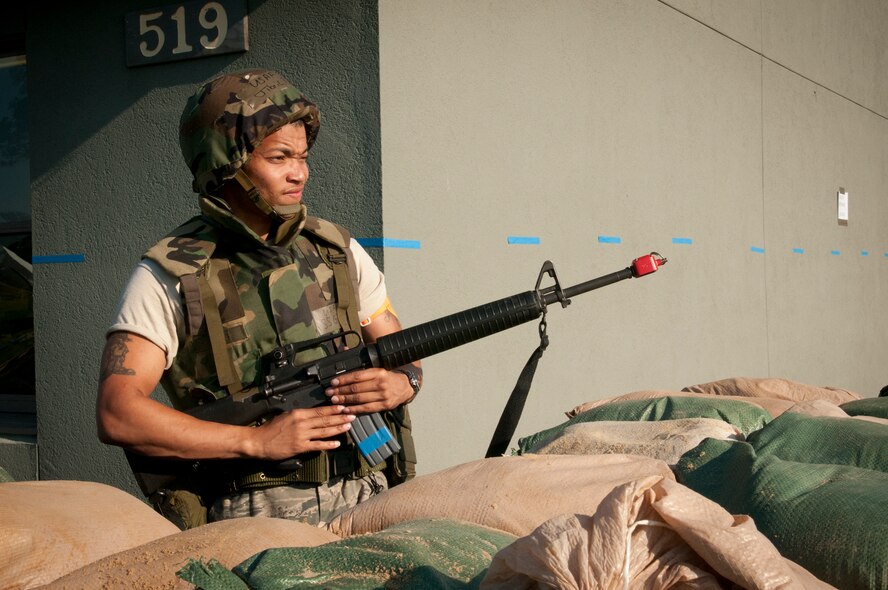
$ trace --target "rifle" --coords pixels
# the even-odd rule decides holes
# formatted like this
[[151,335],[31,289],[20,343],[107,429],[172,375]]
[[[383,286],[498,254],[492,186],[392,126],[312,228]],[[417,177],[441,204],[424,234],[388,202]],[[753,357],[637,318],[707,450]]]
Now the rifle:
[[[376,342],[363,344],[301,365],[293,365],[294,354],[302,350],[316,347],[349,333],[338,333],[278,348],[266,355],[267,377],[259,387],[189,409],[187,413],[202,420],[235,425],[251,425],[276,414],[299,408],[310,408],[330,402],[324,392],[337,375],[368,368],[393,369],[542,317],[540,328],[541,348],[535,353],[537,360],[548,342],[545,333],[545,317],[547,306],[557,302],[566,307],[572,297],[630,278],[637,278],[654,272],[667,261],[657,253],[653,252],[633,260],[629,267],[564,289],[560,285],[552,263],[548,260],[542,266],[535,289],[495,301],[381,337]],[[148,457],[127,451],[127,457],[143,492],[149,496],[178,475],[193,473],[203,464],[238,464],[237,460],[185,460]],[[369,465],[376,465],[399,451],[400,447],[379,413],[356,416],[348,434]],[[518,417],[507,418],[505,411],[495,437],[509,441]],[[297,458],[274,464],[279,468],[297,469],[300,464]],[[555,284],[541,289],[541,283],[547,274]],[[526,397],[529,378],[521,396]]]

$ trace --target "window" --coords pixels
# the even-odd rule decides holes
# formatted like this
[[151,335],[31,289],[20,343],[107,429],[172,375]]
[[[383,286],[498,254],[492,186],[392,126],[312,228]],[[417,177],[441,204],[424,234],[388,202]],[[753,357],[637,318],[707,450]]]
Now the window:
[[31,436],[36,435],[34,346],[31,257],[31,221],[26,76],[26,60],[24,56],[0,57],[0,435],[22,435]]

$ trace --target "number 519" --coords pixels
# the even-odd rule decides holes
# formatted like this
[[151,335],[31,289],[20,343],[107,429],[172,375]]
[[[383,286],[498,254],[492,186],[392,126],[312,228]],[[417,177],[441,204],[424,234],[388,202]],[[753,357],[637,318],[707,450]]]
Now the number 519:
[[[206,34],[200,35],[199,42],[202,48],[206,50],[216,49],[224,43],[228,29],[228,16],[223,6],[217,2],[207,2],[199,10],[197,20],[201,28],[206,32],[215,31],[213,38]],[[166,41],[166,35],[163,29],[156,23],[165,16],[163,11],[139,14],[139,35],[144,38],[153,36],[154,45],[149,44],[150,38],[139,43],[139,50],[143,57],[150,58],[159,54],[164,48]],[[175,55],[193,52],[194,48],[187,40],[187,24],[185,6],[179,6],[168,18],[175,23],[176,31],[176,46],[170,51]]]

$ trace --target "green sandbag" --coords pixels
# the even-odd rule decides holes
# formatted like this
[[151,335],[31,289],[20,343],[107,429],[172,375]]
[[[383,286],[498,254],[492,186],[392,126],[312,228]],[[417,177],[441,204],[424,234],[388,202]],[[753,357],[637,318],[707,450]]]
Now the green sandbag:
[[759,456],[771,455],[789,461],[852,466],[888,472],[888,425],[850,418],[809,416],[791,412],[786,412],[771,422],[764,428],[748,436],[747,440]]
[[192,559],[181,569],[177,572],[177,576],[195,585],[196,590],[250,590],[246,583],[232,572],[228,570],[217,560],[211,559],[206,563]]
[[773,454],[758,454],[749,443],[708,439],[682,457],[674,470],[678,481],[716,502],[733,514],[746,514],[752,517],[759,531],[768,537],[781,554],[801,565],[822,580],[844,590],[888,588],[888,493],[888,473],[845,465],[829,465],[782,460]]
[[672,420],[690,418],[710,418],[723,420],[737,427],[745,435],[761,428],[771,419],[771,415],[764,409],[753,404],[735,400],[678,396],[667,396],[656,398],[611,402],[583,412],[558,426],[544,430],[518,440],[518,454],[522,454],[556,437],[567,427],[574,424],[597,421],[649,421]]
[[852,416],[864,415],[888,419],[888,397],[878,397],[876,398],[866,398],[844,403],[839,406],[843,411]]
[[181,571],[179,576],[205,590],[233,590],[237,588],[232,579],[232,571],[250,590],[273,590],[322,588],[333,590],[368,590],[382,588],[420,588],[432,590],[466,590],[478,588],[493,557],[498,551],[516,540],[514,535],[474,524],[444,519],[424,519],[399,524],[378,533],[356,536],[314,547],[267,549],[247,559],[232,570],[215,571],[212,563],[207,566],[194,561]]

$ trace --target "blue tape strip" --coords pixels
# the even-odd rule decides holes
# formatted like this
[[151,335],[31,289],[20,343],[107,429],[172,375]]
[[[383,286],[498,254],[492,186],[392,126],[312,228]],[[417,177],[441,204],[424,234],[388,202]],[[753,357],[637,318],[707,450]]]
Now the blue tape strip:
[[804,249],[802,248],[794,248],[793,247],[792,252],[798,254],[802,254],[804,253]]
[[861,251],[861,256],[867,256],[869,255],[869,251],[863,250],[865,251]]
[[398,248],[407,249],[420,249],[421,245],[421,242],[417,240],[405,240],[386,238],[356,238],[356,241],[364,247]]
[[753,246],[752,248],[751,246],[751,251],[755,253],[765,253],[765,249],[761,247],[759,247]]
[[690,238],[677,237],[673,237],[672,239],[672,243],[675,244],[687,244],[689,245],[693,243],[693,240]]
[[393,439],[387,427],[382,427],[374,433],[363,440],[357,445],[361,453],[366,456],[370,455],[379,448],[383,446]]
[[833,250],[829,253],[834,256],[838,256],[840,255],[840,251],[838,250]]
[[533,245],[538,245],[542,242],[539,237],[537,237],[507,236],[507,244]]
[[62,255],[55,255],[33,256],[32,259],[32,264],[48,264],[71,263],[82,263],[85,259],[85,255],[81,254],[64,254]]
[[601,243],[620,244],[622,239],[618,236],[604,236],[598,235],[598,242]]

